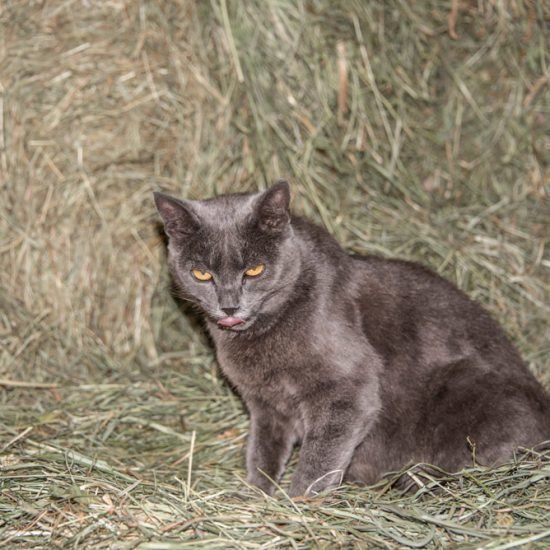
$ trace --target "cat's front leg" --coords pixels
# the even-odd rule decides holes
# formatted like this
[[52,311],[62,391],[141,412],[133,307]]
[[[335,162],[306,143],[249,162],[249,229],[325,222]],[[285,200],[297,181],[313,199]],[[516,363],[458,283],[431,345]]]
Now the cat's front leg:
[[320,400],[322,404],[316,404],[307,411],[304,436],[301,447],[298,465],[290,486],[289,495],[293,497],[315,494],[324,490],[337,487],[342,481],[349,465],[356,447],[361,443],[375,419],[378,411],[376,400],[369,406],[360,405],[360,399],[347,398],[324,402]]
[[283,472],[297,438],[295,428],[291,420],[276,414],[273,410],[262,404],[250,405],[251,421],[250,432],[248,441],[246,462],[247,470],[247,481],[263,490],[266,494],[272,494],[275,488],[271,480],[278,481]]

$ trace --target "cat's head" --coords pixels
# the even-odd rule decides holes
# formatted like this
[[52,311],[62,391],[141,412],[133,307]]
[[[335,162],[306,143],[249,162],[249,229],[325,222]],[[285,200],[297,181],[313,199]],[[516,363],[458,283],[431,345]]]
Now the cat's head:
[[164,228],[169,240],[168,250],[170,267],[176,286],[183,297],[198,305],[210,320],[225,330],[244,331],[276,311],[284,301],[299,268],[299,256],[294,242],[289,210],[290,193],[288,183],[280,180],[264,193],[227,195],[203,201],[180,200],[161,193],[154,193],[156,206],[164,222]]

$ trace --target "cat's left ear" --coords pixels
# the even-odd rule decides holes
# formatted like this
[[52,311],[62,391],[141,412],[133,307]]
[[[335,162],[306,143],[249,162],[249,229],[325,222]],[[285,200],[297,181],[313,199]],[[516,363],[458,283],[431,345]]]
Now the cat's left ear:
[[153,192],[154,198],[157,209],[163,220],[165,233],[172,238],[184,237],[197,231],[200,225],[190,206],[189,201],[183,201],[159,192]]
[[288,181],[283,180],[279,180],[270,188],[261,195],[257,206],[258,220],[261,229],[275,233],[280,233],[286,228],[290,221],[290,214],[289,210],[290,198],[290,193]]

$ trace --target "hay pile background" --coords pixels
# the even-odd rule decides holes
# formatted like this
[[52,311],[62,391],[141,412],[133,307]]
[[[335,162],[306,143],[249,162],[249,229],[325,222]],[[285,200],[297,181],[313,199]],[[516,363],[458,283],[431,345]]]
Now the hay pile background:
[[1,2],[0,20],[0,543],[33,546],[172,548],[171,544],[243,547],[432,546],[448,544],[510,548],[523,543],[542,547],[550,538],[549,454],[533,454],[492,472],[474,469],[446,479],[437,493],[427,477],[418,493],[403,496],[390,488],[392,478],[371,489],[347,486],[314,501],[242,497],[244,472],[241,457],[248,423],[241,404],[219,377],[211,350],[199,329],[171,299],[151,193],[155,189],[193,198],[224,192],[259,189],[280,176],[293,181],[293,208],[326,225],[349,250],[410,258],[432,266],[480,301],[503,323],[539,380],[550,385],[548,206],[549,112],[548,5],[541,1],[357,2],[252,0],[172,1],[24,1]]

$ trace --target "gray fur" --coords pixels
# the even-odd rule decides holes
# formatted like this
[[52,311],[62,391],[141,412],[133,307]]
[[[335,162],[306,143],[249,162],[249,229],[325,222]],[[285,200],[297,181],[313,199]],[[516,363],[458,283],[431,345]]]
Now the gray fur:
[[[454,472],[472,463],[472,443],[475,447],[477,463],[494,464],[507,460],[518,446],[532,446],[550,438],[550,400],[492,317],[458,289],[423,266],[410,262],[348,255],[326,231],[288,212],[289,190],[287,182],[279,182],[264,193],[223,196],[205,201],[181,201],[156,192],[155,199],[169,238],[169,264],[181,296],[197,304],[203,312],[216,349],[220,367],[242,397],[250,411],[251,425],[246,458],[248,481],[270,494],[274,488],[269,479],[279,480],[294,446],[300,444],[300,458],[288,492],[293,496],[313,493],[338,485],[344,478],[371,484],[386,472],[423,461]],[[217,325],[227,307],[238,308],[234,315],[247,321],[229,329]],[[194,267],[212,272],[214,282],[197,282],[190,273]],[[266,271],[257,278],[242,277],[246,268],[262,263]]]

